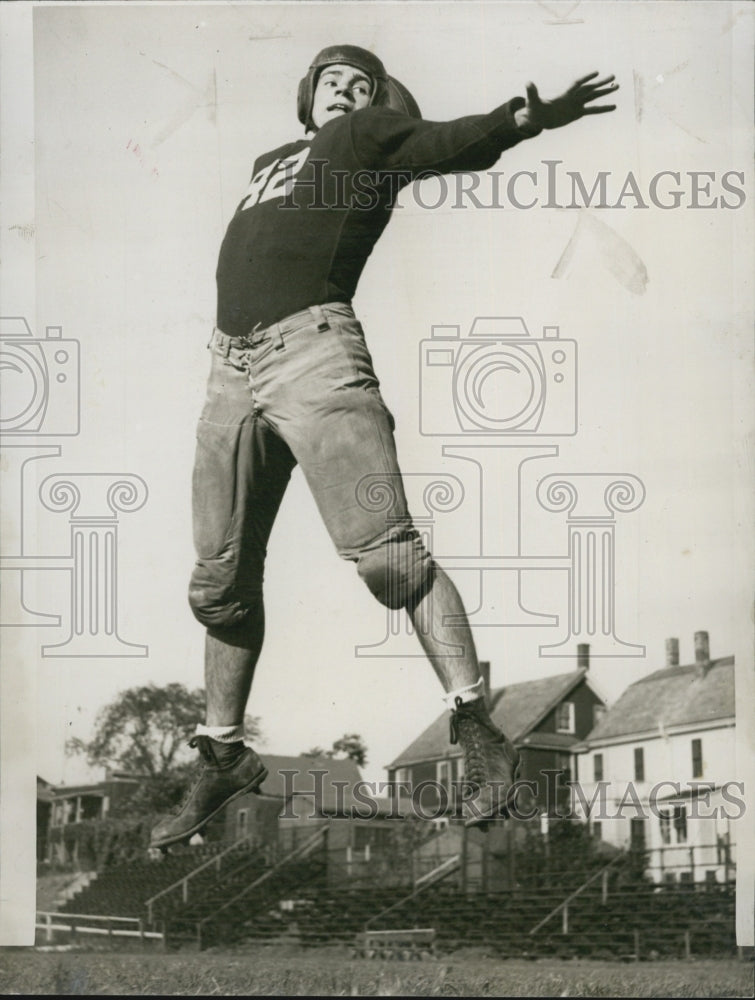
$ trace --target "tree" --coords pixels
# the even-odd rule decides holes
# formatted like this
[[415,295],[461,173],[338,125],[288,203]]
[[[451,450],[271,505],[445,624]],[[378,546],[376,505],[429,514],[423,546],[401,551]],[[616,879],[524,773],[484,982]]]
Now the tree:
[[367,748],[362,738],[357,734],[345,734],[340,738],[334,741],[330,750],[325,750],[320,747],[314,747],[302,756],[317,758],[344,758],[352,759],[361,767],[367,763]]
[[[86,741],[73,737],[66,744],[66,753],[84,755],[90,765],[122,769],[146,779],[140,789],[129,801],[129,809],[141,812],[167,808],[180,798],[189,779],[194,757],[186,747],[194,732],[197,722],[204,717],[205,695],[202,689],[191,691],[178,682],[162,687],[151,684],[122,691],[97,714],[93,739]],[[259,719],[247,715],[245,719],[245,737],[260,739]]]

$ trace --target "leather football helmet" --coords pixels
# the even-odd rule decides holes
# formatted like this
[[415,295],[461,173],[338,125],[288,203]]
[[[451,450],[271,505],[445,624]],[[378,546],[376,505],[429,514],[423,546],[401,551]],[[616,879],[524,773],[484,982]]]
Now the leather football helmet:
[[319,74],[327,66],[341,63],[354,66],[367,74],[373,82],[373,91],[370,104],[374,106],[387,106],[416,118],[421,118],[420,109],[409,91],[397,80],[388,75],[381,60],[368,50],[352,45],[335,45],[324,48],[314,59],[305,77],[300,81],[297,100],[297,116],[308,131],[316,129],[311,117],[314,92]]

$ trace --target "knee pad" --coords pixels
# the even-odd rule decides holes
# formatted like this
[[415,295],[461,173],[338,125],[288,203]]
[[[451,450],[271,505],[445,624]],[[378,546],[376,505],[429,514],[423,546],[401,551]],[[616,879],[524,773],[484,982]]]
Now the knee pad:
[[231,629],[242,632],[246,626],[254,627],[262,602],[262,593],[239,593],[232,580],[228,580],[214,562],[199,560],[196,565],[189,586],[189,604],[196,619],[207,628],[213,630]]
[[404,608],[409,602],[422,596],[432,582],[434,564],[430,555],[424,546],[416,529],[411,528],[399,535],[389,536],[376,545],[359,553],[357,560],[357,572],[380,603],[392,609]]

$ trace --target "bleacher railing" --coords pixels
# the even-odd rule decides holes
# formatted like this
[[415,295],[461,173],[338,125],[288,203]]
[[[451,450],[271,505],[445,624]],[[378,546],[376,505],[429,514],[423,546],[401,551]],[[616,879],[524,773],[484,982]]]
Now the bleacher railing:
[[74,939],[79,934],[97,934],[111,937],[125,937],[164,940],[164,935],[160,932],[146,929],[142,920],[138,918],[55,912],[37,911],[35,925],[36,929],[45,931],[45,937],[48,944],[53,941],[55,932],[70,933]]
[[284,869],[290,863],[304,859],[318,844],[327,842],[328,826],[322,826],[318,830],[240,891],[206,917],[197,922],[197,947],[201,950],[207,926],[218,918],[220,914],[229,909]]
[[530,935],[534,935],[557,914],[561,911],[562,917],[562,933],[568,933],[569,905],[572,901],[582,894],[586,889],[600,878],[602,882],[602,901],[606,903],[608,895],[608,877],[610,869],[615,868],[619,862],[626,863],[627,859],[626,855],[617,855],[606,865],[596,872],[574,891],[555,907],[529,931]]
[[433,870],[416,880],[412,891],[399,900],[376,914],[364,923],[364,933],[368,932],[374,923],[400,907],[404,904],[418,895],[425,890],[441,881],[459,869],[461,861],[461,856],[457,854],[445,860]]
[[734,881],[736,877],[736,844],[731,843],[728,838],[719,838],[716,843],[689,844],[684,842],[673,844],[669,843],[647,847],[639,851],[644,855],[645,870],[653,878],[662,881],[701,882],[700,876],[709,877],[708,872],[718,884]]
[[239,854],[246,848],[252,851],[254,847],[254,839],[252,835],[248,835],[237,840],[202,864],[158,893],[146,900],[148,922],[152,923],[154,918],[154,905],[159,900],[165,900],[170,896],[176,896],[180,891],[182,904],[188,903],[190,896],[190,885],[199,875],[214,867],[219,876],[224,864],[232,858],[235,860]]

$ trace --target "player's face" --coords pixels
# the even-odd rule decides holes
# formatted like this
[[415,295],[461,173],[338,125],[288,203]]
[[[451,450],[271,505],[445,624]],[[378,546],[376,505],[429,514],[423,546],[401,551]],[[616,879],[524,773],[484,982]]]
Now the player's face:
[[324,69],[320,74],[315,88],[312,111],[312,119],[316,127],[320,128],[329,120],[362,108],[369,106],[372,92],[372,81],[364,72],[346,64],[335,64]]

